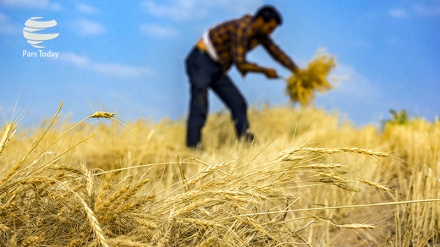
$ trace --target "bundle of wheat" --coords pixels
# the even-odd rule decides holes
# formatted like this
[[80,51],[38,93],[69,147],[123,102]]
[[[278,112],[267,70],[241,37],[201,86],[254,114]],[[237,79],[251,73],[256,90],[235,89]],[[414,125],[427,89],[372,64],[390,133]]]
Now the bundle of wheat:
[[294,102],[299,102],[303,105],[307,105],[314,100],[314,95],[316,89],[320,92],[323,92],[327,90],[332,89],[332,84],[328,81],[327,77],[332,69],[336,66],[334,58],[327,55],[318,53],[314,59],[308,64],[307,68],[303,69],[299,69],[296,73],[293,73],[290,77],[286,79],[287,85],[286,91],[290,98]]

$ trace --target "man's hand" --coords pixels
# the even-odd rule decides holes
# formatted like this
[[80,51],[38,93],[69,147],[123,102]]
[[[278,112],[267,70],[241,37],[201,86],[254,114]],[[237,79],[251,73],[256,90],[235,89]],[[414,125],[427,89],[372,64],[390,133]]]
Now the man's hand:
[[294,65],[291,69],[291,73],[294,74],[296,74],[300,69],[295,63]]
[[245,62],[247,63],[243,63],[237,64],[237,67],[243,77],[245,76],[247,72],[254,72],[261,73],[265,74],[266,77],[270,79],[276,79],[279,77],[276,70],[275,69],[263,67],[256,64]]
[[264,74],[265,74],[267,78],[272,79],[277,79],[279,77],[276,70],[274,69],[268,68],[264,70]]

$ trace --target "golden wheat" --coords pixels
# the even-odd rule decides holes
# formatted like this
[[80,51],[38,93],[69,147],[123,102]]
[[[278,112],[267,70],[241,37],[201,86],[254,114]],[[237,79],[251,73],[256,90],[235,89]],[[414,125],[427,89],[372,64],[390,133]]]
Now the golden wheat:
[[13,123],[10,123],[6,125],[5,130],[2,137],[0,141],[0,157],[6,145],[12,137],[13,136],[15,132]]
[[318,53],[315,58],[311,61],[305,69],[300,69],[294,73],[288,78],[286,79],[287,85],[286,91],[292,101],[301,103],[303,105],[308,105],[313,101],[314,97],[315,90],[322,92],[332,89],[332,85],[327,78],[330,72],[335,66],[334,56],[333,58],[328,55]]
[[[383,134],[370,128],[357,129],[337,122],[335,118],[315,109],[293,109],[285,107],[250,111],[250,115],[260,141],[249,146],[236,140],[227,114],[212,115],[208,117],[206,151],[193,152],[184,148],[184,122],[165,121],[155,124],[144,121],[128,123],[120,129],[115,125],[79,123],[61,125],[49,130],[42,130],[33,136],[20,134],[5,142],[0,164],[0,244],[4,246],[277,246],[358,246],[362,244],[373,246],[436,246],[440,237],[433,229],[438,229],[440,224],[436,217],[439,213],[440,196],[438,174],[440,129],[437,125],[416,123],[412,126],[387,126]],[[109,118],[115,115],[96,112],[87,118]],[[346,237],[349,231],[362,239]],[[128,134],[123,128],[128,128],[137,135]],[[81,143],[72,147],[66,147],[66,143]],[[354,222],[364,222],[367,217],[371,223],[361,224]]]
[[367,224],[346,224],[342,225],[335,225],[341,228],[352,229],[375,229],[375,226]]
[[385,186],[380,184],[375,183],[370,181],[364,180],[358,180],[361,182],[376,188],[382,191],[389,193],[391,192],[391,190]]
[[113,118],[115,115],[115,113],[111,113],[102,111],[98,111],[89,116],[91,118],[108,118],[106,119]]

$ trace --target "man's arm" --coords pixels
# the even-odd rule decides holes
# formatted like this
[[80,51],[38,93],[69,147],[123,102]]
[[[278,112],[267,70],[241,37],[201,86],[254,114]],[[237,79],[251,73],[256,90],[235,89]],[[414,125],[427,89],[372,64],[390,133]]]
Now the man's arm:
[[263,67],[256,64],[247,62],[242,62],[244,63],[237,63],[237,67],[240,72],[243,76],[245,76],[247,72],[254,72],[261,73],[265,74],[267,78],[275,79],[278,78],[278,75],[275,69]]
[[260,41],[263,46],[268,52],[271,56],[272,58],[276,60],[286,68],[293,72],[294,72],[298,71],[298,67],[287,54],[280,49],[272,40],[270,37],[267,36],[262,38],[261,37]]
[[245,57],[246,53],[246,49],[244,48],[248,46],[248,41],[246,37],[247,27],[243,25],[243,27],[238,28],[233,41],[232,46],[232,51],[233,61],[236,65],[242,76],[245,76],[247,72],[254,72],[261,73],[265,74],[267,78],[278,78],[277,72],[273,69],[260,66],[254,63],[248,62]]

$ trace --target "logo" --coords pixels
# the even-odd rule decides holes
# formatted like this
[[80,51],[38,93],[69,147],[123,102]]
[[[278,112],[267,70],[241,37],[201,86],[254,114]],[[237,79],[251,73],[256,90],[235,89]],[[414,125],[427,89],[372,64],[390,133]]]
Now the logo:
[[55,20],[45,21],[41,21],[39,20],[44,18],[42,17],[31,17],[25,22],[25,26],[23,29],[23,34],[24,38],[26,38],[28,43],[32,46],[36,48],[44,48],[46,47],[41,44],[45,41],[54,39],[58,37],[60,33],[44,33],[45,30],[53,27],[57,26],[57,22]]

